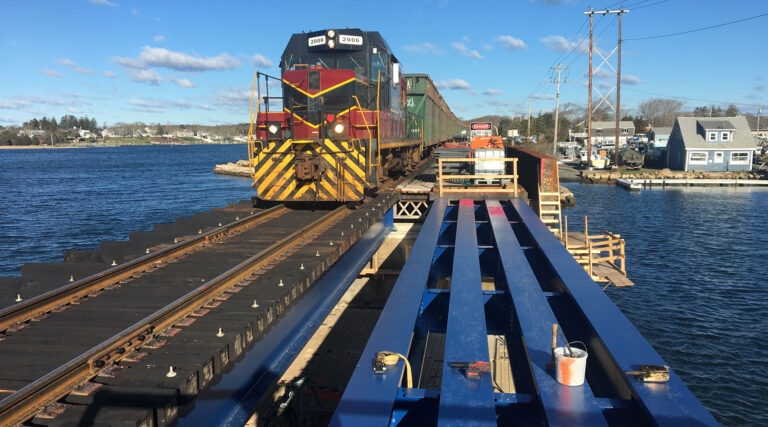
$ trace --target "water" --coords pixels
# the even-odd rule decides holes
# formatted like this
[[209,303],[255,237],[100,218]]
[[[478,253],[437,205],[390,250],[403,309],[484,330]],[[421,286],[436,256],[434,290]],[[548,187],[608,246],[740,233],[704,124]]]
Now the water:
[[245,158],[248,153],[244,144],[230,145],[139,146],[67,149],[0,150],[0,276],[17,276],[21,265],[28,262],[61,262],[63,251],[73,249],[95,249],[100,240],[127,240],[130,231],[151,230],[154,224],[173,221],[177,218],[255,196],[249,179],[221,176],[210,173],[216,164]]
[[569,218],[569,228],[583,230],[583,216],[588,215],[590,231],[607,230],[620,234],[626,239],[627,269],[636,286],[629,288],[608,288],[606,292],[719,421],[728,425],[768,425],[768,414],[765,397],[768,393],[768,280],[768,246],[765,241],[765,226],[768,219],[768,190],[733,188],[694,188],[650,189],[632,193],[615,186],[566,183],[573,192],[578,205],[563,212]]
[[[768,393],[768,292],[766,259],[768,255],[764,229],[768,214],[768,190],[713,188],[647,190],[634,194],[617,187],[568,183],[579,205],[564,211],[573,227],[582,228],[584,214],[589,216],[591,231],[606,229],[621,234],[627,241],[628,270],[635,287],[605,290],[721,423],[768,425],[765,397]],[[248,179],[212,175],[213,165],[246,157],[245,145],[215,146],[153,146],[55,150],[0,150],[0,276],[18,275],[23,262],[59,262],[63,251],[71,249],[95,249],[100,240],[126,240],[130,231],[151,229],[154,225],[256,195]]]

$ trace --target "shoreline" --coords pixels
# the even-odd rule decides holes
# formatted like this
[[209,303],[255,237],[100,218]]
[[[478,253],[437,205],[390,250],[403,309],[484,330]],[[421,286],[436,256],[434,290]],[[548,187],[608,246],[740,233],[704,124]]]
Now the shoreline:
[[42,149],[71,149],[94,148],[107,148],[114,147],[137,146],[171,146],[176,145],[180,146],[203,145],[230,145],[247,144],[244,142],[222,143],[206,143],[190,143],[186,144],[178,143],[147,143],[125,144],[100,144],[78,145],[27,145],[13,146],[15,145],[8,146],[6,145],[0,146],[0,150],[13,150],[17,149],[21,150]]
[[659,170],[644,170],[640,171],[618,170],[592,170],[594,171],[582,170],[578,171],[581,182],[588,184],[616,184],[618,180],[756,180],[768,180],[768,175],[763,171],[756,170],[750,171],[729,171],[715,172],[693,171],[674,171],[667,169]]

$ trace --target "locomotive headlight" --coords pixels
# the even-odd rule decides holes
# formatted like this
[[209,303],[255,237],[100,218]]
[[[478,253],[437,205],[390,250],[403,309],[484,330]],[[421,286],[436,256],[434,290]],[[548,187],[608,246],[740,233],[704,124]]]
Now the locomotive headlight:
[[335,46],[335,42],[332,38],[331,40],[328,40],[327,45],[329,48],[333,49]]
[[273,124],[271,124],[270,126],[269,124],[268,130],[270,134],[277,134],[279,130],[279,128],[277,125]]
[[334,30],[330,30],[327,32],[327,36],[330,38],[334,38],[335,36],[335,32]]
[[333,126],[333,130],[335,134],[339,135],[343,133],[345,128],[345,127],[343,123],[337,123]]

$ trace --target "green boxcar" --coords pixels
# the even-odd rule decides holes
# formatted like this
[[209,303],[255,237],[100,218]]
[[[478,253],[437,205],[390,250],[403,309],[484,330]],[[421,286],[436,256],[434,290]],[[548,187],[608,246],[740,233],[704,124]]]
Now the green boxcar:
[[447,140],[467,129],[467,125],[455,116],[437,90],[433,82],[427,74],[404,74],[407,84],[407,110],[409,114],[408,127],[410,137],[418,138],[421,131],[421,125],[423,125],[424,139],[425,146],[431,146]]

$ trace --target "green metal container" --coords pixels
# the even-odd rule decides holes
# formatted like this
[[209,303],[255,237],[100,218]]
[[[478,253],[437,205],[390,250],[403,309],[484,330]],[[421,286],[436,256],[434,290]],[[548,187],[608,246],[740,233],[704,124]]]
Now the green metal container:
[[407,112],[415,116],[415,120],[409,120],[408,132],[410,137],[418,138],[421,130],[413,124],[419,123],[419,117],[423,124],[424,140],[425,146],[431,146],[447,140],[467,129],[466,125],[455,116],[437,90],[429,76],[425,74],[405,74],[407,85],[407,99],[406,106]]

